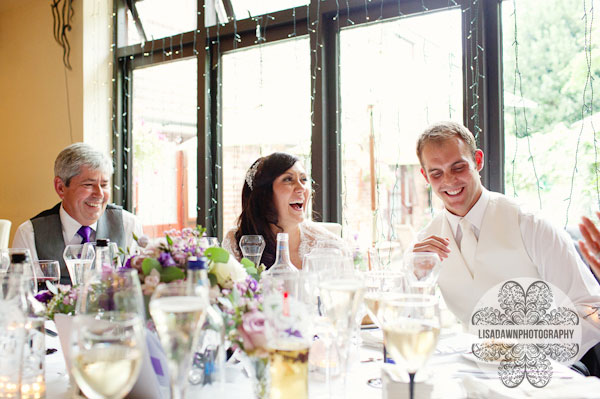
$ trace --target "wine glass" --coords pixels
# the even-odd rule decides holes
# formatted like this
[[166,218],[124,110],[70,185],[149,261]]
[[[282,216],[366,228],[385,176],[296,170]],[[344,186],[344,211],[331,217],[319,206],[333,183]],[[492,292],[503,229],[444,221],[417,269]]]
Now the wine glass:
[[49,289],[46,283],[54,284],[58,284],[60,280],[60,265],[58,261],[52,260],[39,260],[34,262],[34,268],[37,278],[37,288],[38,292]]
[[262,255],[266,245],[265,241],[262,235],[244,235],[240,238],[239,245],[241,250],[244,257],[250,260],[257,266],[259,266]]
[[[199,295],[189,292],[186,285],[178,282],[168,284],[160,284],[155,290],[150,300],[149,309],[158,333],[159,339],[167,357],[171,387],[171,399],[184,399],[187,385],[187,378],[192,361],[194,350],[197,346],[199,328],[205,321],[207,302],[204,295]],[[205,287],[196,287],[196,290],[201,288],[206,289]]]
[[210,237],[206,236],[202,238],[204,238],[206,239],[208,247],[220,247],[220,245],[219,241],[217,237]]
[[[364,295],[364,302],[367,314],[372,322],[380,329],[383,329],[377,317],[378,310],[383,299],[388,296],[400,293],[404,293],[406,289],[405,273],[401,271],[387,270],[378,270],[363,273],[366,286],[366,291]],[[372,387],[382,387],[382,379],[378,377],[376,378],[370,378],[367,383]],[[385,346],[384,349],[384,362],[386,362],[387,356]]]
[[[342,397],[345,397],[347,362],[349,353],[351,337],[356,325],[356,315],[362,300],[365,286],[363,281],[356,273],[344,271],[333,274],[324,274],[319,286],[320,312],[325,318],[321,319],[331,326],[332,340],[339,357],[340,370],[343,376]],[[326,378],[331,395],[331,386],[330,371],[328,366]]]
[[437,297],[431,295],[415,294],[399,294],[387,296],[383,298],[380,305],[377,318],[383,329],[385,346],[398,366],[409,373],[409,387],[410,399],[414,399],[414,380],[416,372],[424,365],[435,349],[438,339],[441,325],[440,320],[439,301]]
[[409,252],[406,256],[406,263],[409,286],[417,292],[428,294],[432,294],[440,272],[440,267],[441,261],[437,253],[431,252]]
[[67,245],[63,253],[63,257],[71,280],[71,284],[75,286],[83,283],[83,278],[85,271],[90,269],[95,256],[94,246],[80,243],[76,245]]
[[71,373],[82,392],[90,399],[123,399],[134,386],[140,372],[146,345],[144,330],[143,301],[139,278],[136,270],[128,269],[105,273],[90,274],[79,292],[71,335],[71,343],[68,356]]

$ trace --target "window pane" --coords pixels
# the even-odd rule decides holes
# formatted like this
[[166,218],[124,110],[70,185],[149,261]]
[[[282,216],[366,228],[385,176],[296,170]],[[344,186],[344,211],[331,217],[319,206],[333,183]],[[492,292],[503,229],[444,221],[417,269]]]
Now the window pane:
[[133,163],[132,168],[133,180],[131,188],[133,195],[133,210],[140,218],[143,224],[145,233],[152,237],[161,236],[163,231],[174,228],[192,227],[196,225],[197,185],[196,179],[197,165],[197,122],[197,61],[192,58],[140,69],[133,70],[133,115]]
[[[357,246],[364,247],[377,243],[378,247],[403,249],[411,240],[413,232],[422,228],[431,218],[431,206],[426,182],[421,175],[419,163],[415,153],[416,139],[428,124],[440,120],[454,120],[462,123],[462,78],[461,13],[458,8],[346,29],[341,32],[340,75],[341,84],[343,221],[345,237],[357,240]],[[442,203],[436,202],[433,207],[440,208]]]
[[223,224],[225,231],[234,225],[241,211],[241,193],[246,171],[258,157],[277,151],[287,152],[299,156],[310,174],[310,147],[311,131],[310,108],[310,56],[309,41],[307,37],[287,40],[235,51],[224,54],[222,58],[223,150],[223,211],[224,217]]
[[256,16],[283,10],[290,9],[295,7],[306,6],[309,2],[309,0],[265,0],[261,1],[249,0],[232,0],[235,15],[238,20],[245,19],[251,16]]
[[[593,44],[600,40],[600,30],[585,31],[586,22],[581,2],[576,0],[516,0],[516,38],[515,33],[515,11],[512,1],[502,2],[505,140],[505,192],[558,225],[573,225],[579,223],[581,215],[592,215],[598,206],[597,184],[598,180],[594,141],[599,125],[598,114],[591,115],[590,109],[596,112],[600,107],[600,97],[593,95],[594,107],[582,109],[584,102],[589,105],[592,97],[592,88],[588,85],[585,91],[588,69],[584,47],[586,38]],[[600,74],[600,66],[591,59],[591,79],[597,79]],[[587,16],[589,23],[591,12],[588,4]]]
[[[181,33],[195,30],[197,25],[197,0],[179,0],[175,1],[151,0],[133,1],[141,22],[141,28],[145,34],[147,41],[175,35]],[[143,41],[143,36],[139,35],[140,27],[136,25],[130,12],[128,12],[127,24],[128,36],[128,44],[134,44]]]

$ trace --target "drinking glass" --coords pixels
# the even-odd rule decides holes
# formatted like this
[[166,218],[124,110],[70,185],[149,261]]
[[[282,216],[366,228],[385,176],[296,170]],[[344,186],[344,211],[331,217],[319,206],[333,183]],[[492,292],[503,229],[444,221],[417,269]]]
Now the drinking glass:
[[257,266],[259,266],[262,255],[266,245],[265,241],[262,235],[244,235],[240,238],[239,245],[241,250],[244,257],[250,260]]
[[82,286],[78,297],[71,335],[71,343],[69,354],[70,371],[82,392],[90,399],[123,399],[134,386],[140,372],[146,345],[144,332],[143,301],[139,278],[136,270],[128,269],[102,274],[93,274]]
[[195,295],[187,290],[186,285],[178,282],[167,284],[161,284],[155,290],[150,300],[149,309],[167,359],[171,386],[171,399],[184,399],[187,386],[187,378],[192,362],[194,350],[197,346],[199,336],[198,331],[205,319],[207,302],[204,295]]
[[202,237],[204,238],[208,241],[207,242],[208,247],[220,247],[220,245],[219,241],[217,237]]
[[385,346],[400,369],[408,371],[409,377],[409,387],[410,399],[414,399],[414,380],[416,372],[424,365],[435,349],[438,340],[440,329],[440,315],[438,298],[432,295],[414,294],[397,294],[383,298],[378,311],[378,319],[383,329]]
[[[29,280],[31,290],[33,294],[37,293],[37,284],[36,273],[33,266],[32,262],[31,251],[27,248],[9,248],[5,250],[8,255],[8,265],[6,269],[6,273],[12,273],[10,274],[18,273],[23,274],[25,278]],[[24,254],[26,261],[21,265],[24,265],[24,269],[21,269],[11,263],[11,258],[13,254]]]
[[409,252],[406,256],[407,277],[410,287],[414,289],[414,291],[426,294],[432,294],[440,272],[440,267],[441,261],[438,255],[433,252]]
[[[299,288],[294,292],[282,291],[276,286],[272,286],[264,291],[265,330],[267,338],[267,343],[269,351],[270,391],[271,398],[285,398],[308,399],[308,361],[310,345],[314,334],[311,325],[311,315],[304,301],[305,297]],[[296,288],[302,287],[302,275],[298,273],[289,273],[289,277],[296,280]]]
[[60,265],[58,261],[52,260],[39,260],[34,262],[34,268],[37,278],[37,288],[38,292],[49,289],[46,283],[54,284],[58,284],[60,280]]
[[[110,242],[109,240],[108,244],[111,262],[110,266],[114,270],[119,270],[122,266],[122,262],[121,258],[122,252],[119,248],[116,242]],[[92,248],[95,255],[96,251],[96,242],[89,242],[82,245]],[[95,264],[92,262],[91,269],[95,269]]]
[[26,338],[27,332],[25,327],[27,318],[23,311],[18,299],[21,282],[23,277],[19,275],[0,274],[0,354],[0,395],[1,398],[19,398],[21,388],[24,345]]
[[10,264],[10,256],[8,250],[9,249],[0,249],[0,273],[2,273],[6,272]]
[[63,253],[63,258],[65,262],[70,279],[73,286],[79,285],[83,283],[83,278],[85,271],[90,269],[95,256],[94,248],[92,245],[80,244],[74,245],[67,245]]
[[[352,333],[356,326],[356,315],[360,305],[361,305],[365,287],[364,282],[357,274],[350,272],[341,272],[334,274],[324,275],[319,285],[320,313],[324,316],[323,321],[331,326],[332,335],[331,339],[339,356],[339,368],[343,376],[342,398],[346,396],[345,394],[347,363],[349,352],[349,345]],[[326,376],[328,386],[331,394],[331,386],[329,365]]]

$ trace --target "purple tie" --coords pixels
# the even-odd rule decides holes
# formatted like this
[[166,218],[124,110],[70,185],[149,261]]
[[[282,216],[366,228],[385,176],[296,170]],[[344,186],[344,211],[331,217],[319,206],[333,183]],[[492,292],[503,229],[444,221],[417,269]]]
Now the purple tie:
[[83,239],[81,244],[90,242],[90,237],[92,230],[93,229],[89,226],[81,226],[77,232]]

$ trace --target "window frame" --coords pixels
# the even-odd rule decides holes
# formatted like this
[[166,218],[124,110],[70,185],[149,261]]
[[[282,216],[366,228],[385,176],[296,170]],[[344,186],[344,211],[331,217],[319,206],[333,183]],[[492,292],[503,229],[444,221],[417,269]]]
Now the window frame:
[[[131,177],[131,102],[130,98],[133,69],[187,57],[196,57],[198,63],[197,90],[198,107],[197,118],[198,145],[197,154],[198,197],[197,210],[197,223],[206,227],[209,235],[223,238],[222,213],[222,173],[218,166],[222,161],[222,132],[220,126],[221,95],[219,82],[221,81],[220,58],[224,52],[237,48],[256,46],[257,19],[267,20],[267,43],[288,39],[294,28],[297,36],[309,34],[310,38],[311,60],[311,78],[313,122],[311,137],[312,178],[314,182],[313,220],[342,223],[341,146],[339,71],[339,30],[348,26],[347,15],[353,21],[353,26],[374,22],[365,16],[381,16],[381,20],[397,18],[400,11],[404,16],[451,7],[460,7],[462,11],[463,83],[463,122],[478,138],[479,147],[483,150],[487,164],[482,173],[483,184],[492,191],[504,192],[504,152],[501,11],[501,0],[386,0],[367,2],[363,0],[347,0],[344,8],[338,0],[310,0],[310,5],[240,20],[230,20],[224,24],[206,27],[204,12],[198,12],[197,30],[134,45],[124,46],[127,26],[126,11],[128,0],[115,0],[113,18],[115,51],[113,66],[113,140],[115,171],[113,183],[114,202],[131,211],[132,192],[129,188]],[[181,44],[183,51],[179,54],[164,55],[173,47],[173,43]],[[222,0],[224,9],[230,16],[232,7],[229,0]],[[470,24],[476,18],[477,22],[473,31],[469,34]],[[197,9],[204,10],[204,1],[198,0]],[[234,44],[233,35],[239,35],[241,41]],[[339,12],[340,16],[334,22],[333,17]]]

